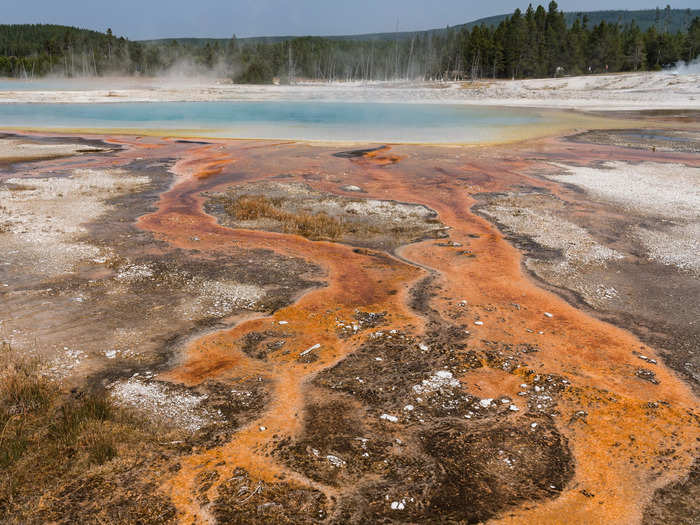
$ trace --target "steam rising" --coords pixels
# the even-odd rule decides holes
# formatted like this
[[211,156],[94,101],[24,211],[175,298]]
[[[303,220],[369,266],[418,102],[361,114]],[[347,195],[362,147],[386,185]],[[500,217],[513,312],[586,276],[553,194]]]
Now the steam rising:
[[207,81],[229,78],[240,69],[236,64],[226,63],[223,59],[219,59],[212,67],[208,67],[188,57],[184,57],[178,59],[169,67],[158,73],[157,77],[161,79],[173,81],[179,83],[195,83],[202,80]]
[[696,74],[700,74],[700,56],[694,60],[688,63],[681,61],[677,62],[672,72],[675,74],[687,75]]

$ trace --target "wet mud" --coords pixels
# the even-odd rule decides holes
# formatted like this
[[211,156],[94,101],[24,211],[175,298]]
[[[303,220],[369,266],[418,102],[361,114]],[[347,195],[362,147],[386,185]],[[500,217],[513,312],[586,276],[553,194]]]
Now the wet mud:
[[[30,136],[23,134],[0,132],[0,142],[8,141],[21,145],[35,146],[34,149],[19,149],[15,152],[0,150],[0,165],[5,173],[15,172],[24,163],[39,160],[48,160],[96,153],[104,155],[121,150],[120,146],[108,143],[100,138],[89,139],[84,137],[66,136]],[[51,146],[71,146],[74,148],[61,151],[52,151]],[[50,146],[43,151],[40,146]]]
[[670,151],[694,153],[700,153],[700,131],[685,131],[662,129],[650,129],[646,130],[599,130],[589,131],[571,136],[569,140],[577,142],[601,144],[656,151]]
[[[596,284],[613,272],[615,288],[633,287],[641,279],[669,282],[690,294],[698,282],[693,275],[647,262],[638,270],[643,254],[614,236],[626,217],[578,188],[549,179],[554,163],[596,166],[612,157],[630,163],[649,161],[700,165],[693,152],[624,148],[605,137],[591,144],[551,139],[510,146],[466,149],[431,146],[386,146],[347,152],[332,146],[246,141],[183,141],[111,137],[123,149],[108,160],[90,157],[34,163],[31,175],[72,169],[81,162],[114,167],[150,177],[151,183],[113,202],[113,212],[92,222],[83,241],[110,247],[116,255],[107,267],[86,263],[51,288],[79,290],[89,299],[70,309],[66,301],[51,303],[52,318],[101,340],[125,326],[134,327],[140,358],[117,353],[115,360],[96,360],[68,377],[100,377],[92,383],[113,391],[165,391],[192,404],[192,412],[169,415],[167,421],[198,426],[177,446],[164,450],[153,463],[153,478],[144,493],[165,505],[159,514],[164,522],[274,523],[636,523],[679,522],[694,511],[685,494],[697,491],[698,413],[691,375],[679,376],[695,345],[688,317],[672,315],[685,296],[667,300],[663,287],[648,287],[613,304],[587,300],[580,283]],[[244,194],[283,199],[274,205],[293,215],[327,201],[400,203],[431,210],[425,229],[402,237],[363,207],[356,208],[360,221],[373,226],[371,236],[306,236],[283,229],[278,221],[236,222],[225,209]],[[636,262],[579,273],[580,282],[547,273],[546,263],[561,259],[563,252],[511,230],[483,210],[504,198],[573,222],[597,243],[637,257]],[[43,303],[13,300],[21,330],[28,330]],[[33,277],[10,274],[3,277],[12,287],[2,298],[25,296]],[[85,325],[69,321],[96,309],[103,309]],[[101,295],[87,295],[91,281],[103,282]],[[171,410],[141,399],[141,410]],[[437,224],[444,238],[426,238]],[[528,258],[542,262],[541,270],[527,265]]]
[[686,477],[656,492],[651,502],[644,511],[643,525],[658,525],[666,523],[676,523],[680,525],[689,525],[696,522],[700,512],[700,470],[697,460]]

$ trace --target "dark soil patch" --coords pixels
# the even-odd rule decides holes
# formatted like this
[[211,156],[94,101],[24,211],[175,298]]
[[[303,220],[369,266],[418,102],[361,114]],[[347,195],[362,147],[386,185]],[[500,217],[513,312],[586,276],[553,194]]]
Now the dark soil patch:
[[383,461],[392,445],[391,440],[379,435],[365,424],[364,409],[357,402],[346,396],[330,396],[321,391],[317,391],[307,397],[309,404],[306,408],[304,434],[295,442],[287,438],[277,445],[276,455],[292,468],[303,473],[311,479],[337,487],[358,482],[364,476],[370,474],[380,475],[387,470],[387,464]]
[[624,129],[622,130],[593,130],[567,137],[571,142],[578,142],[619,146],[637,149],[657,151],[667,151],[691,153],[700,153],[700,133],[696,132],[661,129],[646,129],[634,130]]
[[369,153],[380,151],[386,149],[386,146],[380,146],[374,148],[353,150],[335,153],[333,155],[334,157],[351,159],[352,158],[359,158],[364,156]]
[[265,382],[256,378],[251,378],[238,381],[234,380],[225,382],[207,381],[191,390],[199,395],[204,394],[208,397],[200,406],[209,413],[220,415],[221,419],[211,425],[204,428],[191,440],[201,446],[211,447],[222,445],[228,442],[236,431],[246,424],[258,418],[266,407],[270,400],[269,385]]
[[289,335],[285,332],[273,330],[267,330],[262,332],[251,332],[242,337],[239,343],[242,351],[246,354],[256,359],[265,360],[269,354],[278,351],[284,347],[286,340]]
[[470,424],[443,426],[424,432],[421,436],[427,453],[436,459],[442,474],[441,484],[432,491],[428,509],[445,521],[457,520],[469,523],[479,523],[497,515],[504,510],[525,501],[556,496],[573,476],[573,462],[566,442],[550,421],[540,419],[530,424],[536,424],[536,428],[497,423],[492,426]]
[[683,479],[656,491],[644,512],[643,525],[665,525],[669,524],[680,525],[696,525],[700,516],[700,460],[696,460],[689,474]]
[[212,506],[212,512],[218,523],[247,525],[258,524],[290,524],[313,523],[325,521],[328,501],[320,491],[311,488],[295,486],[289,483],[265,483],[251,479],[248,473],[240,468],[235,471],[233,476],[218,487],[218,496]]

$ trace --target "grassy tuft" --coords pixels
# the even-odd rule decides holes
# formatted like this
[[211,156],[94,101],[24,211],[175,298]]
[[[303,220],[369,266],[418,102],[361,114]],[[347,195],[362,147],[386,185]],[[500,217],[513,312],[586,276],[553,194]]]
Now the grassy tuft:
[[[42,374],[38,362],[20,355],[3,342],[0,346],[0,523],[26,523],[65,522],[66,513],[73,513],[85,523],[130,523],[150,505],[157,505],[162,518],[154,519],[154,524],[169,521],[172,517],[171,506],[151,493],[144,493],[139,501],[130,501],[122,491],[133,489],[131,480],[118,490],[114,487],[119,477],[124,477],[124,464],[140,465],[149,454],[153,457],[157,449],[157,431],[139,418],[114,405],[104,393],[65,392],[58,383]],[[105,514],[101,520],[84,519],[93,511]],[[84,487],[79,497],[68,487]],[[149,477],[137,483],[150,483]],[[80,509],[85,504],[93,510]]]
[[118,456],[117,443],[117,431],[111,425],[98,421],[94,421],[83,426],[80,438],[80,446],[87,452],[87,464],[91,464],[101,465],[110,461]]
[[254,196],[246,196],[240,197],[226,206],[226,212],[238,220],[255,220],[263,218],[272,218],[276,219],[281,213],[272,203],[269,199],[260,195]]
[[49,437],[52,441],[69,446],[79,439],[85,425],[94,422],[104,421],[109,418],[112,410],[110,403],[104,396],[89,395],[78,399],[72,399],[60,405],[48,427]]
[[267,219],[278,221],[285,233],[297,234],[313,240],[326,239],[336,239],[342,235],[344,230],[343,225],[340,221],[323,212],[314,214],[306,212],[292,213],[280,209],[281,199],[269,199],[263,195],[241,196],[225,206],[225,211],[231,216],[240,221]]

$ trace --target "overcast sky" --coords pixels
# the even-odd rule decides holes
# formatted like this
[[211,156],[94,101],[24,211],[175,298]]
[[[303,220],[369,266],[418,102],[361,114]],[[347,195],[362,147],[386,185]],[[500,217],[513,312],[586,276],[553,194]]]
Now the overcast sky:
[[[104,31],[110,26],[115,34],[133,39],[206,36],[210,37],[294,35],[330,35],[394,31],[398,22],[399,29],[405,31],[435,28],[459,24],[483,17],[511,12],[517,7],[523,9],[528,5],[523,1],[509,0],[357,0],[0,0],[0,23],[50,23],[70,25]],[[558,6],[566,11],[613,9],[640,9],[653,8],[664,3],[642,0],[562,0]],[[685,0],[672,4],[674,8],[698,8],[698,0]]]

